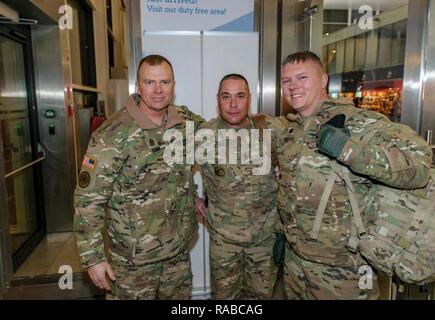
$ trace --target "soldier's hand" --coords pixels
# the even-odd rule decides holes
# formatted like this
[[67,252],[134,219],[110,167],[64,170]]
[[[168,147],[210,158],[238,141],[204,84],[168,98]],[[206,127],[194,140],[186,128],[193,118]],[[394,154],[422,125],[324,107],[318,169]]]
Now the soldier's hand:
[[197,198],[196,201],[196,210],[197,214],[205,218],[207,217],[207,210],[204,198]]
[[107,275],[110,280],[115,281],[116,279],[112,270],[110,266],[107,262],[103,262],[88,268],[88,273],[90,277],[92,282],[99,288],[104,290],[111,291],[111,287],[107,280],[106,275]]
[[321,128],[318,134],[317,142],[318,146],[318,149],[320,153],[324,154],[336,159],[339,157],[347,141],[350,137],[348,134],[348,130],[343,128],[337,128],[328,124],[324,124]]
[[344,146],[349,138],[350,138],[349,131],[345,126],[345,114],[340,114],[335,116],[331,119],[325,124],[321,126],[317,138],[318,149],[320,153],[327,155],[333,158],[337,159],[341,153]]

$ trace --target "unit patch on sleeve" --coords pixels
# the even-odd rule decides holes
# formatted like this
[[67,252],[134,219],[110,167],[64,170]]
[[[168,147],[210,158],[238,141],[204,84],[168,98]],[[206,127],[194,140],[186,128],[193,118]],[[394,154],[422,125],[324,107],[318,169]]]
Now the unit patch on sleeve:
[[88,187],[90,183],[91,178],[89,173],[85,171],[84,171],[82,172],[81,172],[78,179],[78,183],[79,187],[83,189]]

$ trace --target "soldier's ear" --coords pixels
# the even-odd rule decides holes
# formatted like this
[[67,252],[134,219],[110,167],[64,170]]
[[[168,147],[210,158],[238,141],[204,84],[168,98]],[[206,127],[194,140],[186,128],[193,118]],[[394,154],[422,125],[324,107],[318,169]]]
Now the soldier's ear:
[[322,78],[322,89],[325,89],[327,87],[328,81],[328,75],[325,73],[323,73]]
[[139,86],[137,80],[135,86],[137,96],[140,97],[141,95],[139,91]]

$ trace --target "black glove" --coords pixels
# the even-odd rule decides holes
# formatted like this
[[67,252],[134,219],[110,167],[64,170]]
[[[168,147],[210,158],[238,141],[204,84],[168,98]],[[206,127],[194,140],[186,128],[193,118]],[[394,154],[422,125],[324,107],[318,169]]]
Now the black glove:
[[350,137],[349,131],[346,127],[344,129],[345,115],[341,114],[336,116],[320,127],[317,138],[318,149],[320,153],[327,155],[333,158],[337,159],[341,153],[346,143]]
[[286,238],[284,233],[280,232],[276,232],[276,236],[275,243],[273,249],[273,257],[275,264],[278,268],[282,266],[284,262],[285,248]]
[[204,193],[205,195],[205,199],[204,204],[205,202],[205,207],[208,208],[209,200],[208,202],[208,197],[206,193]]

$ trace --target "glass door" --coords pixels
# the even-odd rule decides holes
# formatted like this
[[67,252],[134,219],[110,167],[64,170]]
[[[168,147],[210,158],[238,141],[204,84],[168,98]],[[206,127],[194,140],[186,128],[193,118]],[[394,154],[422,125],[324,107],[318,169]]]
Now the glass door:
[[346,97],[351,98],[357,107],[374,111],[384,114],[396,123],[401,121],[403,83],[408,12],[408,0],[399,0],[368,3],[364,5],[350,1],[342,1],[342,6],[337,5],[335,1],[325,0],[323,15],[323,59],[330,77],[329,92],[333,98]]
[[12,27],[0,26],[0,123],[1,143],[0,147],[2,172],[1,182],[4,189],[0,213],[7,239],[8,247],[3,249],[1,261],[12,261],[14,272],[40,241],[44,233],[43,221],[41,163],[44,159],[43,153],[38,151],[38,137],[35,98],[34,93],[30,33],[25,27]]

